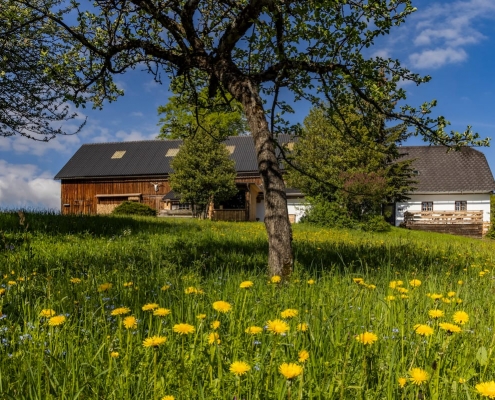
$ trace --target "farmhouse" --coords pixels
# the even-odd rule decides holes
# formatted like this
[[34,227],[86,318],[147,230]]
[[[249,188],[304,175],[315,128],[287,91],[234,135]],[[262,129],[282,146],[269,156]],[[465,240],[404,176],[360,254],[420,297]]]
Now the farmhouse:
[[[124,201],[134,201],[146,204],[158,210],[163,214],[172,216],[191,215],[189,204],[180,203],[179,197],[170,188],[168,177],[172,171],[170,163],[179,150],[181,140],[153,140],[129,142],[86,144],[81,147],[54,178],[61,181],[61,209],[63,214],[107,214]],[[235,164],[237,173],[236,184],[239,190],[236,196],[230,200],[210,207],[209,217],[216,220],[248,221],[263,220],[264,216],[263,189],[258,170],[253,139],[249,136],[229,137],[225,143]],[[287,189],[289,218],[296,223],[303,212],[303,195],[297,190]],[[279,142],[289,144],[289,136],[279,136]]]
[[490,225],[490,197],[495,188],[495,182],[489,166],[484,154],[477,150],[466,147],[458,151],[447,152],[447,148],[442,146],[405,146],[400,148],[406,159],[412,159],[414,178],[417,182],[415,190],[407,196],[411,198],[407,202],[395,204],[392,218],[397,226],[403,224],[412,229],[426,230],[456,234],[475,237],[481,237],[488,229]]

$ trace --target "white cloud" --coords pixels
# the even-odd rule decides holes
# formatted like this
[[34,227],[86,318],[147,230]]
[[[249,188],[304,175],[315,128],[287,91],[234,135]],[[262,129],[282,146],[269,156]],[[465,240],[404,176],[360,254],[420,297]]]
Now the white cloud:
[[53,180],[53,174],[48,171],[40,171],[37,166],[30,164],[12,164],[0,159],[0,203],[2,208],[14,208],[29,207],[60,210],[60,183]]
[[467,53],[463,49],[447,48],[446,49],[440,48],[430,50],[425,50],[419,53],[415,53],[411,54],[409,58],[415,68],[438,68],[446,64],[458,63],[467,60]]
[[467,60],[468,54],[465,48],[470,45],[478,44],[487,37],[480,32],[479,22],[483,19],[495,19],[495,2],[491,0],[465,0],[452,2],[436,3],[417,12],[411,19],[413,26],[411,32],[411,25],[408,25],[409,35],[414,45],[421,49],[409,56],[409,60],[413,68],[438,68],[448,64],[458,63]]
[[142,117],[145,115],[141,112],[131,112],[130,116],[138,117]]
[[117,139],[124,142],[129,141],[151,140],[155,139],[158,134],[158,133],[155,132],[150,134],[145,134],[141,132],[136,130],[132,130],[131,132],[127,132],[122,130],[119,130],[115,135]]

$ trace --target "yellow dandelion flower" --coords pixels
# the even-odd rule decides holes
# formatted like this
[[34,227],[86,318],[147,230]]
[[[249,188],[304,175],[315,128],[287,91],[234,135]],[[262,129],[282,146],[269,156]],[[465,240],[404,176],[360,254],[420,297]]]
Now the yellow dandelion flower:
[[442,310],[434,309],[429,311],[428,314],[430,318],[436,319],[440,318],[444,316],[444,312]]
[[462,299],[458,298],[455,300],[457,304],[460,304],[464,301]]
[[434,300],[438,300],[443,298],[443,295],[441,294],[432,293],[434,294],[430,294],[429,297]]
[[376,285],[372,284],[369,284],[365,286],[367,287],[367,288],[372,290],[376,289]]
[[485,397],[487,397],[491,399],[495,399],[495,383],[494,381],[490,381],[488,382],[483,382],[476,385],[476,389],[478,393]]
[[50,326],[59,326],[63,324],[66,320],[66,317],[62,315],[57,315],[59,316],[54,316],[50,318],[49,317],[48,324]]
[[297,325],[297,330],[300,331],[305,332],[309,329],[309,325],[306,323],[301,323]]
[[197,319],[202,320],[206,318],[206,314],[200,314],[196,316]]
[[220,340],[219,334],[215,332],[208,334],[208,342],[210,345],[216,343],[216,344],[220,344],[221,341]]
[[142,310],[145,311],[152,311],[159,308],[159,305],[155,303],[149,303],[142,306]]
[[289,380],[295,378],[300,375],[303,371],[303,368],[299,365],[295,363],[284,363],[279,366],[279,371],[285,378]]
[[11,286],[13,286],[17,284],[17,282],[15,281],[8,281],[8,285]]
[[175,397],[171,395],[167,395],[163,397],[162,396],[161,400],[175,400]]
[[314,279],[309,279],[307,282],[307,284],[312,285],[316,283]]
[[294,309],[287,309],[282,312],[281,313],[281,317],[285,319],[293,318],[294,317],[298,315],[298,310]]
[[186,323],[181,323],[173,326],[173,331],[182,335],[186,335],[194,333],[195,329],[194,326],[190,325]]
[[407,379],[403,377],[400,377],[398,380],[398,384],[400,388],[404,388],[407,382]]
[[110,353],[110,356],[113,358],[117,358],[119,357],[119,353],[114,351]]
[[247,373],[251,368],[246,362],[240,361],[236,361],[231,364],[229,368],[230,372],[237,376],[241,376]]
[[487,273],[484,271],[480,271],[479,274],[480,277],[482,277]]
[[464,311],[458,311],[453,314],[453,319],[455,323],[462,325],[466,324],[469,320],[469,315]]
[[57,313],[52,309],[44,309],[40,312],[39,316],[42,317],[48,318],[53,316]]
[[127,314],[131,312],[130,308],[126,307],[120,307],[111,311],[111,315],[114,316],[118,316]]
[[260,333],[263,331],[263,328],[256,326],[251,326],[247,328],[246,327],[245,333],[247,333],[253,335]]
[[168,289],[172,286],[170,285],[166,284],[162,286],[161,289],[163,291],[169,290]]
[[463,285],[464,281],[463,283],[463,280],[459,280],[457,283],[459,284],[457,285]]
[[449,291],[447,294],[448,297],[454,297],[456,294],[457,293],[453,291]]
[[122,285],[127,288],[128,288],[133,286],[133,282],[131,281],[132,282],[127,282]]
[[413,368],[409,373],[409,380],[414,384],[419,386],[425,382],[429,379],[429,374],[424,370],[420,368]]
[[298,361],[301,363],[303,363],[309,359],[309,352],[306,350],[300,350],[298,354]]
[[395,296],[391,295],[387,296],[385,298],[386,301],[393,301],[397,298]]
[[462,378],[459,378],[458,382],[461,384],[465,384],[466,383],[466,379]]
[[389,284],[389,288],[394,289],[398,286],[397,283],[397,281],[391,281]]
[[241,288],[246,289],[250,288],[255,284],[251,281],[244,281],[238,286]]
[[222,313],[226,313],[230,311],[232,307],[228,302],[222,301],[217,301],[213,303],[213,309],[217,311]]
[[171,312],[171,310],[170,309],[162,308],[158,308],[154,310],[153,313],[154,316],[164,317],[170,314]]
[[378,339],[377,335],[371,332],[366,332],[359,334],[356,338],[356,340],[365,345],[370,345],[377,341]]
[[127,316],[129,317],[125,317],[123,321],[123,324],[126,329],[136,329],[137,327],[137,319],[133,316]]
[[421,281],[417,279],[414,279],[410,281],[409,284],[412,287],[419,287],[422,283]]
[[408,289],[407,289],[403,287],[399,287],[395,289],[399,292],[399,293],[404,294],[408,293]]
[[0,289],[0,296],[3,296],[5,294],[6,290],[7,289],[1,288]]
[[215,320],[217,321],[213,321],[211,324],[211,328],[215,330],[219,328],[221,323],[219,322],[221,321]]
[[461,332],[461,328],[458,326],[454,324],[450,323],[440,323],[439,325],[440,329],[447,331],[449,333],[457,333]]
[[418,324],[414,326],[414,329],[416,333],[422,336],[429,336],[433,334],[434,332],[433,328],[427,325],[423,324]]
[[71,277],[70,282],[74,284],[78,284],[81,283],[81,279],[79,278],[72,278]]
[[408,295],[402,294],[401,294],[400,298],[403,299],[407,299],[410,297]]
[[445,304],[450,304],[451,302],[451,300],[447,298],[442,298],[442,300],[441,298],[442,302],[447,303]]
[[146,338],[143,342],[143,347],[150,348],[148,347],[152,347],[156,348],[164,344],[167,340],[167,338],[162,336],[153,336]]
[[286,333],[289,329],[289,325],[284,321],[283,320],[275,319],[276,320],[271,320],[267,322],[267,330],[272,333],[275,334],[282,335]]
[[281,277],[277,275],[275,275],[271,277],[270,280],[271,283],[277,283],[281,282]]
[[353,282],[359,284],[363,283],[364,281],[364,279],[362,278],[353,278]]
[[112,283],[103,283],[98,286],[98,292],[104,292],[109,291],[112,287],[113,286]]
[[189,287],[185,289],[185,294],[198,294],[200,290],[194,287]]

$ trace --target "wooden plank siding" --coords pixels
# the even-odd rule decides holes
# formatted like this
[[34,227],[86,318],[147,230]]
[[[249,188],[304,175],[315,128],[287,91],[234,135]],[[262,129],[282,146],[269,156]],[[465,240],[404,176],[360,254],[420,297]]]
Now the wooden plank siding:
[[[161,200],[171,189],[168,180],[168,175],[161,176],[137,178],[91,179],[61,179],[61,213],[66,214],[86,214],[109,213],[118,205],[129,198],[125,194],[132,195],[132,200],[146,204],[157,210],[164,208]],[[255,205],[257,191],[253,189],[247,196],[247,209],[239,213],[228,213],[224,216],[230,220],[239,220],[241,213],[244,221],[254,219]],[[236,178],[236,183],[250,183],[261,186],[261,178],[255,175],[250,176],[241,176]],[[156,193],[153,183],[160,183]],[[108,195],[105,197],[97,197],[97,195]]]
[[[154,177],[152,178],[139,178],[105,179],[62,180],[61,185],[61,209],[63,214],[97,214],[97,203],[117,205],[128,199],[119,195],[141,193],[141,202],[147,204],[156,209],[160,209],[160,199],[171,190],[166,177]],[[96,195],[112,195],[116,196],[98,199]],[[156,193],[152,183],[161,183]]]

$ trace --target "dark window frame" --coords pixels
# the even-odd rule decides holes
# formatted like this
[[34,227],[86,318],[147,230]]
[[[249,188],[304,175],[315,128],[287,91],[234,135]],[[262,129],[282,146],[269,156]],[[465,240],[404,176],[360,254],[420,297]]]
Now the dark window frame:
[[424,212],[428,212],[433,211],[433,201],[426,201],[421,203],[421,211]]
[[455,211],[467,211],[467,201],[465,200],[459,200],[455,201]]

